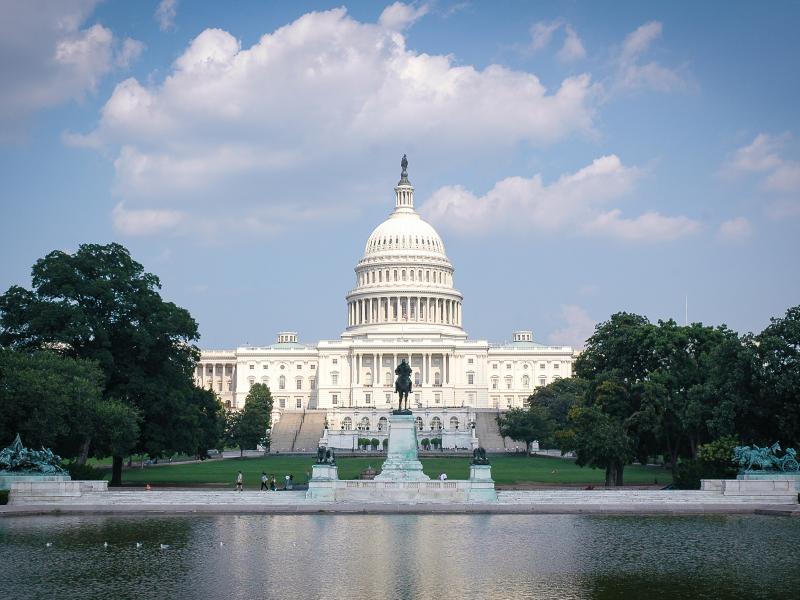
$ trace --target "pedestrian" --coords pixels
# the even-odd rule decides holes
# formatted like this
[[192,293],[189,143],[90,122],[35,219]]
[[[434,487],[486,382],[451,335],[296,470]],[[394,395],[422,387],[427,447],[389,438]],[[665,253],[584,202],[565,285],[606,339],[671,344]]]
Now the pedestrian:
[[293,475],[290,473],[288,477],[288,488],[289,490],[293,490]]
[[236,479],[236,488],[239,492],[243,491],[243,475],[241,471],[238,471],[238,473]]
[[276,491],[276,482],[275,475],[271,473],[270,478],[270,487],[271,491]]
[[265,472],[262,472],[261,479],[261,485],[260,490],[262,491],[266,490],[268,491],[269,489],[267,476]]
[[289,490],[290,488],[290,478],[288,474],[284,476],[285,483],[284,490]]
[[447,480],[447,476],[446,473],[442,472],[439,477],[440,481],[445,481]]

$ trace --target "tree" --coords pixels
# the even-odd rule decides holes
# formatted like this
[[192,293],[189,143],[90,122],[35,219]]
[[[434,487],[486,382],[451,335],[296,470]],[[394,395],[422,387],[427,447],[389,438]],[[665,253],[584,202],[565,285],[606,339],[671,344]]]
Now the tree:
[[[195,453],[199,439],[192,428],[207,419],[217,423],[221,412],[207,403],[209,398],[196,394],[192,376],[200,352],[190,343],[198,339],[197,324],[187,311],[161,298],[159,278],[143,270],[122,245],[113,243],[108,245],[84,244],[73,254],[55,250],[35,263],[32,270],[32,291],[13,285],[0,299],[0,344],[22,350],[51,349],[66,357],[95,360],[104,374],[103,398],[122,401],[135,409],[141,418],[136,450],[155,456],[180,451]],[[112,485],[121,484],[122,455],[114,455]]]
[[236,443],[239,447],[242,454],[245,448],[252,449],[265,443],[266,433],[270,423],[273,401],[269,388],[265,384],[255,383],[251,388],[246,398],[238,426]]
[[605,486],[623,486],[623,470],[625,465],[631,462],[634,456],[633,443],[621,421],[609,415],[596,407],[576,407],[571,410],[570,418],[574,424],[575,433],[573,450],[576,455],[576,465],[605,469]]
[[536,404],[532,404],[527,408],[515,408],[508,410],[505,414],[497,416],[497,421],[501,435],[526,444],[526,452],[530,452],[531,443],[537,440],[544,443],[549,442],[552,432],[552,426],[547,409]]
[[800,305],[788,309],[783,318],[772,318],[770,324],[756,338],[759,373],[760,395],[757,409],[753,413],[758,422],[757,436],[765,443],[777,440],[788,446],[797,447],[800,443],[800,362]]

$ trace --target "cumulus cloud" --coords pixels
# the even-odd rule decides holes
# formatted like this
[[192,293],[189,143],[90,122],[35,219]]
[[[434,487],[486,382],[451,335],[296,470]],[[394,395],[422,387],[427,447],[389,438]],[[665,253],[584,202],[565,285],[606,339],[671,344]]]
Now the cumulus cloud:
[[589,165],[572,174],[565,174],[552,184],[545,184],[540,173],[530,178],[510,177],[498,182],[484,196],[477,196],[461,186],[445,186],[434,192],[420,210],[432,222],[446,229],[462,233],[487,233],[498,230],[525,232],[534,230],[551,233],[567,231],[587,235],[605,235],[631,241],[665,241],[694,233],[700,225],[687,217],[666,217],[652,211],[632,219],[621,218],[619,209],[608,211],[607,204],[630,193],[641,173],[637,168],[625,166],[615,154],[597,158]]
[[116,229],[126,235],[151,235],[175,230],[185,219],[186,215],[178,211],[168,210],[156,210],[152,209],[144,210],[129,210],[125,208],[124,204],[120,203],[114,209],[112,213],[113,224]]
[[22,132],[21,126],[32,113],[73,100],[80,100],[84,95],[95,91],[100,80],[116,66],[126,67],[142,52],[140,42],[130,39],[121,42],[115,38],[111,30],[98,23],[82,29],[82,25],[94,9],[97,0],[64,0],[50,3],[20,2],[4,7],[0,21],[0,55],[10,59],[0,61],[0,123],[0,140],[16,139]]
[[582,42],[577,33],[571,25],[560,20],[550,22],[538,22],[533,25],[530,30],[531,36],[531,50],[538,51],[548,47],[554,35],[558,30],[563,28],[565,37],[563,44],[556,56],[562,62],[571,62],[585,58],[586,52]]
[[567,345],[579,348],[585,347],[585,342],[594,332],[596,322],[589,315],[585,309],[577,305],[561,305],[561,315],[565,326],[550,333],[548,337],[548,343],[555,345]]
[[154,14],[154,18],[158,24],[160,30],[166,32],[174,29],[174,22],[177,15],[178,0],[161,0],[158,5]]
[[[423,15],[427,5],[412,6],[395,3],[385,10],[379,23],[362,23],[350,17],[344,9],[308,13],[244,48],[234,36],[218,28],[200,33],[178,57],[163,82],[147,83],[131,78],[119,83],[102,109],[98,126],[86,135],[65,135],[66,142],[115,152],[115,191],[132,208],[158,208],[165,203],[190,202],[209,206],[223,195],[234,198],[246,215],[265,205],[313,217],[313,206],[327,201],[319,187],[309,190],[279,188],[290,172],[331,171],[375,153],[376,148],[396,147],[408,140],[425,140],[426,149],[439,155],[513,147],[517,143],[547,144],[577,133],[592,133],[594,91],[588,74],[566,78],[556,90],[548,91],[535,75],[493,64],[482,70],[456,63],[450,55],[430,55],[406,49],[404,36],[398,31]],[[310,186],[314,182],[304,181],[294,187]]]
[[735,242],[743,241],[751,237],[753,232],[753,228],[749,220],[743,217],[738,217],[722,222],[718,230],[717,238],[722,241]]
[[687,87],[688,82],[678,69],[667,67],[655,61],[645,62],[643,57],[649,50],[654,41],[661,37],[663,28],[661,22],[652,21],[642,25],[627,36],[618,55],[615,60],[616,66],[616,79],[614,87],[621,90],[634,90],[646,88],[667,92]]
[[792,138],[790,134],[774,135],[759,133],[752,142],[736,150],[723,166],[722,175],[729,177],[736,177],[744,175],[756,175],[762,192],[766,193],[768,198],[767,213],[774,218],[780,218],[800,215],[800,161],[791,159],[786,156]]
[[385,8],[379,18],[379,24],[384,27],[391,30],[400,31],[408,27],[420,18],[429,12],[430,6],[426,3],[419,5],[406,4],[401,2],[395,2]]

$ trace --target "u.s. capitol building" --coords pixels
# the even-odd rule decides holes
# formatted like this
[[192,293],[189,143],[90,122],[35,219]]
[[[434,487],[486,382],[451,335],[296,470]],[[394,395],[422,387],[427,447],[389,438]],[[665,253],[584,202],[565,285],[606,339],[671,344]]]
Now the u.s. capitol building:
[[572,374],[573,348],[536,344],[531,331],[515,331],[511,343],[499,344],[469,339],[463,327],[462,310],[463,297],[454,284],[454,268],[435,229],[420,217],[414,207],[414,189],[409,180],[404,156],[401,178],[395,187],[395,210],[369,235],[362,258],[355,267],[356,285],[346,296],[347,326],[339,339],[308,344],[299,342],[297,332],[279,332],[275,344],[256,347],[245,346],[229,351],[203,350],[196,372],[196,385],[215,390],[226,407],[241,408],[253,383],[267,383],[275,399],[272,444],[273,451],[310,451],[320,442],[337,448],[354,448],[358,437],[385,439],[388,412],[397,406],[394,369],[404,358],[413,368],[411,404],[423,437],[441,437],[444,448],[471,448],[479,442],[488,447],[499,444],[493,420],[498,410],[521,406],[535,388]]

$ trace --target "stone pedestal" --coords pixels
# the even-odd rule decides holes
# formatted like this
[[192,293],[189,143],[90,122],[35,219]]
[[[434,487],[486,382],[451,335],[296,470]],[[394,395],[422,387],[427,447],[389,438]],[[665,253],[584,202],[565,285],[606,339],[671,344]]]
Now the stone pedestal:
[[481,465],[471,464],[470,469],[469,488],[467,498],[469,501],[480,502],[496,502],[497,496],[494,482],[491,476],[491,465]]
[[800,472],[747,472],[737,475],[737,480],[783,480],[793,482],[796,490],[800,493]]
[[336,465],[324,464],[314,464],[312,468],[312,476],[309,482],[306,498],[311,499],[325,501],[334,501],[336,496],[336,482],[338,482],[338,468]]
[[429,477],[423,473],[422,465],[418,458],[416,423],[413,415],[393,415],[389,416],[389,441],[387,458],[382,467],[381,473],[374,479],[378,481],[430,481]]
[[71,477],[68,475],[17,475],[6,473],[2,473],[0,476],[0,490],[10,490],[13,483],[30,482],[57,482],[70,481]]

